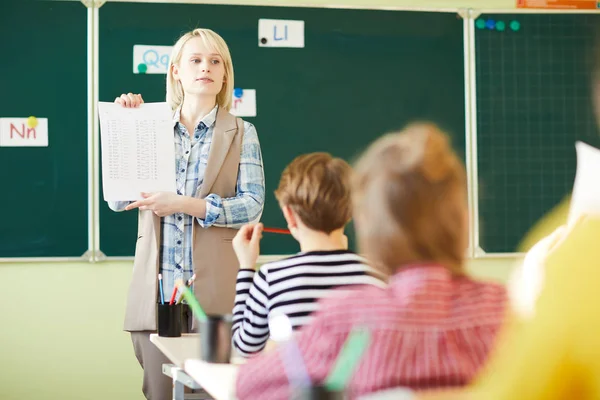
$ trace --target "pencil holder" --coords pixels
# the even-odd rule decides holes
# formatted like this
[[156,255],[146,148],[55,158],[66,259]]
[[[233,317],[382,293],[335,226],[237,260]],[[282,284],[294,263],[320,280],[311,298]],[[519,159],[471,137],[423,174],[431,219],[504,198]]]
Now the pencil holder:
[[332,391],[321,385],[315,385],[305,388],[296,388],[293,390],[292,399],[295,400],[345,400],[348,398],[343,391]]
[[183,303],[170,305],[167,303],[163,304],[157,303],[158,335],[164,337],[180,337],[182,332],[182,317]]
[[232,340],[231,327],[232,329],[232,315],[208,315],[206,321],[199,322],[199,329],[201,344],[201,352],[200,356],[203,361],[214,363],[230,363]]

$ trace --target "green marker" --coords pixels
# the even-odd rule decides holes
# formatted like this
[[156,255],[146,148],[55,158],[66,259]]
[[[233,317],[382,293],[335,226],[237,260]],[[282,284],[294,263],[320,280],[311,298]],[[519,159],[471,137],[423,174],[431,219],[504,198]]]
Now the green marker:
[[182,297],[185,298],[188,304],[192,310],[196,318],[201,322],[206,322],[208,318],[206,314],[199,303],[194,295],[188,287],[183,284],[183,281],[179,280],[176,282],[176,286],[182,291]]
[[325,381],[325,386],[328,390],[335,391],[340,391],[344,390],[353,374],[362,356],[368,347],[370,341],[371,335],[370,331],[365,328],[353,329],[346,340],[339,355],[335,362],[332,370],[327,377]]
[[144,74],[147,72],[147,65],[144,63],[140,63],[139,65],[138,63],[137,69],[139,73]]

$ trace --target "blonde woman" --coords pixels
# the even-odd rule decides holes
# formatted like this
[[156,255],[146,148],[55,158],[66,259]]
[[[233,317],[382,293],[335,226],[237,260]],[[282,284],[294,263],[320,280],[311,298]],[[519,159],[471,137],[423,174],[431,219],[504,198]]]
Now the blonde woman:
[[[487,358],[504,317],[506,291],[500,284],[475,281],[465,271],[468,226],[465,171],[443,133],[433,125],[418,124],[377,140],[367,151],[358,164],[353,188],[354,218],[359,246],[368,260],[391,276],[387,288],[365,287],[323,301],[311,322],[299,331],[297,342],[311,380],[315,384],[323,384],[352,329],[365,327],[371,331],[371,340],[349,383],[348,398],[356,398],[368,393],[399,386],[414,389],[436,388],[466,385],[474,377]],[[237,376],[236,393],[238,399],[292,399],[293,389],[287,379],[279,352],[267,352],[254,358],[241,367]]]
[[[159,301],[157,280],[158,274],[162,274],[164,297],[170,297],[177,279],[188,280],[195,272],[197,277],[194,284],[195,295],[208,313],[230,313],[233,307],[238,266],[231,242],[240,226],[259,221],[263,210],[265,186],[260,144],[254,126],[230,114],[234,84],[233,66],[229,50],[224,40],[216,33],[207,29],[196,29],[182,36],[174,46],[167,75],[167,100],[173,111],[177,193],[159,192],[142,194],[142,200],[132,202],[128,200],[108,203],[113,211],[139,209],[139,222],[133,273],[127,301],[124,329],[130,332],[136,356],[144,370],[143,391],[148,400],[171,399],[172,381],[161,372],[161,365],[169,360],[149,341],[149,335],[156,331],[156,305]],[[144,102],[140,94],[122,94],[114,101],[126,107],[137,107]],[[187,311],[183,330],[193,330],[191,314]]]

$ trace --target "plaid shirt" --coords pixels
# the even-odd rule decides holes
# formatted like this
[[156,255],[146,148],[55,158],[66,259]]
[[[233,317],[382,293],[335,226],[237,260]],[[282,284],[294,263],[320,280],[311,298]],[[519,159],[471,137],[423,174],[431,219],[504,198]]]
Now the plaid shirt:
[[[502,322],[507,299],[504,287],[498,284],[477,282],[468,278],[453,278],[445,267],[421,265],[404,268],[391,277],[388,288],[365,287],[324,301],[311,324],[300,330],[296,339],[310,378],[314,383],[324,383],[352,327],[363,326],[371,330],[371,340],[348,385],[350,398],[393,387],[420,389],[465,385],[470,382],[486,361]],[[256,357],[240,367],[236,385],[237,399],[257,399],[266,400],[291,398],[290,386],[281,359],[281,353],[275,349]]]
[[[178,213],[161,218],[162,237],[160,266],[163,277],[163,288],[165,301],[169,301],[176,279],[188,280],[193,273],[192,242],[193,225],[195,221],[203,227],[215,226],[237,228],[247,223],[258,221],[262,214],[265,192],[265,185],[261,151],[256,129],[251,123],[244,121],[244,131],[236,192],[236,196],[231,198],[222,198],[215,194],[209,194],[206,198],[206,215],[204,219],[195,217],[182,213]],[[202,184],[212,141],[218,105],[203,118],[196,128],[193,136],[190,136],[184,125],[179,122],[180,116],[179,109],[174,115],[174,131],[176,178],[177,194],[195,197]],[[118,202],[109,202],[109,207],[116,211],[121,211],[131,202],[122,201]]]

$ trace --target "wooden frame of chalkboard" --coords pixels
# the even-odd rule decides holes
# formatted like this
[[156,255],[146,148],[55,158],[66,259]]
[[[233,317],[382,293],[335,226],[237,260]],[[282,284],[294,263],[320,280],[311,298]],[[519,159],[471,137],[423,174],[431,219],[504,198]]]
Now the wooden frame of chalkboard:
[[[5,212],[0,229],[0,262],[94,261],[93,246],[90,237],[93,212],[91,156],[90,101],[91,86],[89,63],[89,50],[92,37],[86,27],[91,13],[80,2],[63,2],[4,0],[2,4],[0,29],[9,40],[2,41],[2,51],[14,61],[3,65],[3,97],[0,101],[1,117],[25,118],[32,116],[48,119],[48,145],[44,147],[0,147],[0,167],[3,171],[2,182],[5,192],[1,203]],[[74,84],[62,86],[63,81]]]

